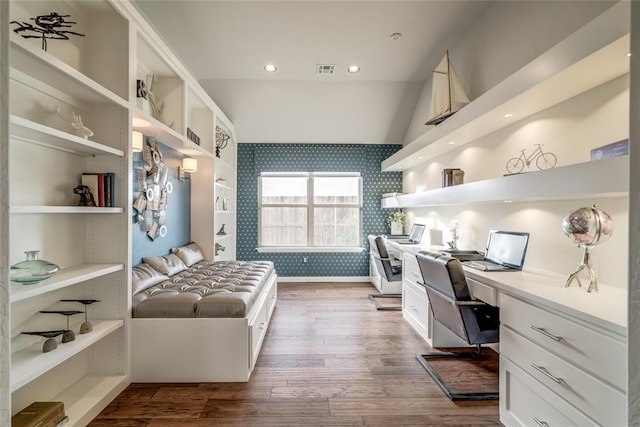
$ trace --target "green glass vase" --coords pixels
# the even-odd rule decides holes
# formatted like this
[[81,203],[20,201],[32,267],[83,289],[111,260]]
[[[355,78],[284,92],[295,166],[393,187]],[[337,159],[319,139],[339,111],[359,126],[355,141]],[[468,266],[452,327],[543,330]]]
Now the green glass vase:
[[39,251],[26,251],[26,260],[18,263],[10,267],[10,277],[11,281],[27,285],[36,284],[51,277],[59,270],[59,266],[51,262],[39,259]]

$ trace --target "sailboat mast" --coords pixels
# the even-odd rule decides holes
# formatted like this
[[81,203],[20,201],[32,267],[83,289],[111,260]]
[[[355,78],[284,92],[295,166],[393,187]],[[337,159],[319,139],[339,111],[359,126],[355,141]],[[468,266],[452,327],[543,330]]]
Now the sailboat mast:
[[448,112],[452,112],[452,87],[451,70],[448,49],[446,51],[447,64],[448,90],[449,91],[448,95]]

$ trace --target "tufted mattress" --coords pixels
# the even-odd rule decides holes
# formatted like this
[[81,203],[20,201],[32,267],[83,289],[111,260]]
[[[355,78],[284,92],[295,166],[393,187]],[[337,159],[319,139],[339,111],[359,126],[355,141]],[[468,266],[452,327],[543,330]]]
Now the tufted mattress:
[[140,318],[241,318],[247,316],[262,289],[274,273],[274,264],[268,261],[201,261],[159,283],[140,291],[133,296],[133,317]]

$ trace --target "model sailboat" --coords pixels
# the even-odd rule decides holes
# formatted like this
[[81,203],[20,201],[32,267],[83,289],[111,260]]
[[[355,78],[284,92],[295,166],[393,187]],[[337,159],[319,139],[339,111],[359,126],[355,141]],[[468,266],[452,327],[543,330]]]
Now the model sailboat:
[[429,125],[437,125],[455,113],[465,105],[469,103],[469,99],[454,69],[449,60],[448,50],[445,56],[433,72],[432,85],[432,94],[429,115],[430,119],[424,124]]

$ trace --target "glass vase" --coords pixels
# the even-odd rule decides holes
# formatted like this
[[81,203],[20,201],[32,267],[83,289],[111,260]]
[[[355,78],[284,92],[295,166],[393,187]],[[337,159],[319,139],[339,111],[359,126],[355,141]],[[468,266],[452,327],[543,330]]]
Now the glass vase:
[[18,263],[10,267],[10,277],[11,281],[27,285],[36,284],[51,277],[59,270],[59,266],[51,262],[39,259],[39,251],[26,251],[26,260]]

